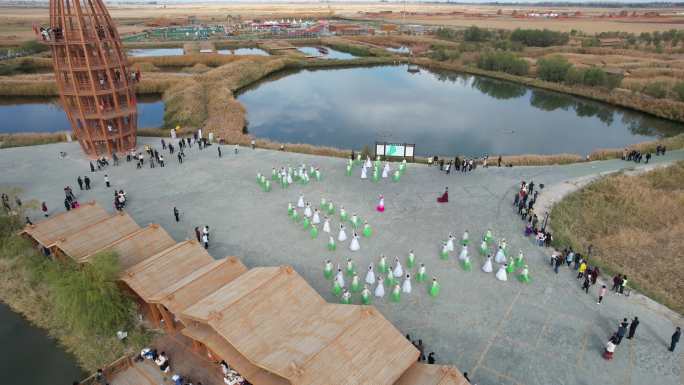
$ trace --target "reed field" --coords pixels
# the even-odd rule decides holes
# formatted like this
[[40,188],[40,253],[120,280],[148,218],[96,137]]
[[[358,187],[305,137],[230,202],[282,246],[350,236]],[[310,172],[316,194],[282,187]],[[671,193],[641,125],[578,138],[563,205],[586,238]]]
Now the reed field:
[[555,239],[559,246],[572,246],[575,250],[584,251],[589,245],[593,245],[594,254],[589,261],[603,268],[605,278],[609,278],[608,274],[620,273],[628,275],[629,285],[680,313],[684,313],[684,282],[681,278],[682,264],[682,251],[684,247],[684,161],[636,176],[629,176],[622,174],[605,177],[569,195],[553,207],[550,217]]

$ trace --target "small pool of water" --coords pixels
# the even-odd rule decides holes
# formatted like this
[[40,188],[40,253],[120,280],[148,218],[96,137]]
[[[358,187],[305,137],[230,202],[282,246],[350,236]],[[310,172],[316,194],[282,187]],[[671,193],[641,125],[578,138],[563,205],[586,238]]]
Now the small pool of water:
[[165,56],[177,56],[184,55],[184,48],[146,48],[144,49],[131,49],[127,51],[127,55],[133,57],[142,57]]
[[70,384],[74,381],[78,381],[84,378],[84,374],[77,364],[74,357],[69,354],[58,345],[55,340],[51,339],[45,331],[32,325],[20,315],[14,312],[5,304],[0,302],[0,345],[3,351],[0,361],[0,372],[3,378],[0,382],[4,385],[51,384]]
[[[62,110],[59,99],[53,98],[13,98],[0,97],[0,133],[45,132],[70,131],[71,126],[64,111]],[[138,128],[157,128],[162,126],[164,115],[164,103],[159,96],[145,95],[137,98],[138,115]]]
[[383,66],[286,72],[281,72],[243,91],[237,98],[246,107],[249,132],[257,136],[288,143],[304,143],[348,149],[360,149],[367,145],[372,148],[376,141],[416,144],[416,155],[456,155],[479,156],[486,154],[543,154],[572,153],[585,155],[598,148],[622,148],[627,145],[684,132],[684,125],[645,114],[589,100],[482,77],[452,72],[439,72],[416,68],[417,73],[409,73],[407,66]]
[[298,50],[308,56],[317,56],[323,59],[330,59],[347,60],[356,58],[358,57],[349,53],[338,51],[327,47],[323,47],[328,50],[327,54],[321,53],[317,47],[297,47],[297,51]]
[[256,48],[238,48],[236,49],[225,49],[217,50],[217,53],[224,55],[250,55],[265,56],[269,56],[270,54],[262,49]]
[[409,54],[411,51],[409,47],[403,46],[399,46],[401,47],[387,47],[386,50],[394,53],[403,54]]

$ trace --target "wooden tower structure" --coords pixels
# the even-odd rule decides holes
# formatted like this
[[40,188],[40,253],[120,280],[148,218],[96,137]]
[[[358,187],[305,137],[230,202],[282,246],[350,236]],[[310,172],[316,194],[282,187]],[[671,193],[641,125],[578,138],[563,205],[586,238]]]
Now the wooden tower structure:
[[137,116],[136,98],[133,85],[140,79],[140,74],[131,72],[116,28],[102,0],[50,0],[50,24],[36,29],[39,39],[51,47],[54,71],[63,107],[71,124],[74,133],[84,150],[91,158],[126,151],[136,146]]

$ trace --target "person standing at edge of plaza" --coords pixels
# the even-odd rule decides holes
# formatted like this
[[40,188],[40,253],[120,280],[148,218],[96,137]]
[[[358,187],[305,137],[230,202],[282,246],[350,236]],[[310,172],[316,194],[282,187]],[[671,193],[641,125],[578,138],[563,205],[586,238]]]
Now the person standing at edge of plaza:
[[104,181],[107,188],[111,187],[110,186],[110,182],[109,178],[107,174],[105,174],[104,177]]
[[90,190],[91,186],[90,188],[90,178],[87,176],[84,177],[85,190]]
[[637,328],[640,322],[637,316],[636,318],[636,315],[630,324],[628,334],[626,338],[628,339],[632,339],[634,336]]
[[218,157],[220,158],[222,157],[222,153],[220,145],[218,146],[217,147],[218,153]]
[[606,285],[601,285],[603,286],[599,289],[598,294],[599,296],[597,304],[601,304],[604,297],[606,295],[607,289]]
[[202,235],[202,240],[205,249],[208,249],[209,243],[208,235],[207,234],[203,234],[205,235]]
[[179,211],[176,206],[175,208],[174,206],[173,210],[173,214],[175,218],[176,222],[179,222]]
[[674,352],[675,348],[679,341],[681,336],[681,329],[680,327],[676,327],[676,329],[674,333],[671,338],[671,342],[669,350],[670,352]]
[[77,182],[79,186],[80,190],[83,190],[83,180],[80,175],[79,177],[78,175],[77,180]]
[[628,324],[627,319],[628,318],[624,318],[622,322],[620,324],[616,333],[617,337],[616,345],[619,345],[621,342],[626,333]]
[[201,242],[202,238],[201,240],[201,233],[199,227],[195,227],[194,231],[195,231],[196,238],[198,242]]

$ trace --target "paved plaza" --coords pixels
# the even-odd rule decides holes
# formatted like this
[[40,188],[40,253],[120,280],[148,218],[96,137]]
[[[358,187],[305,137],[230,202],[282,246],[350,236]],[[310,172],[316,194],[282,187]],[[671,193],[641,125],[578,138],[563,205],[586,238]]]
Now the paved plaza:
[[[683,326],[682,317],[638,294],[627,297],[609,295],[600,306],[596,304],[596,285],[586,294],[580,290],[580,283],[565,266],[557,276],[548,265],[549,249],[539,248],[523,235],[523,224],[513,210],[512,200],[521,180],[533,180],[535,185],[546,184],[541,193],[560,184],[590,175],[635,167],[634,163],[617,160],[562,166],[553,166],[476,169],[473,173],[444,175],[437,167],[410,164],[400,182],[360,180],[360,168],[355,166],[352,178],[345,175],[345,160],[281,152],[242,148],[236,156],[232,146],[223,146],[223,157],[218,159],[216,145],[201,151],[193,145],[182,166],[164,150],[167,166],[137,170],[133,161],[93,174],[77,143],[57,144],[0,150],[0,187],[21,187],[24,200],[45,201],[52,212],[63,211],[63,188],[70,184],[81,202],[95,200],[112,211],[113,189],[107,189],[102,178],[107,172],[114,188],[126,190],[129,204],[126,209],[141,226],[159,222],[177,241],[194,237],[194,226],[209,225],[211,230],[210,253],[216,258],[232,255],[239,257],[248,267],[290,264],[328,301],[338,301],[331,294],[331,283],[322,277],[325,259],[344,265],[349,256],[355,261],[362,281],[369,263],[378,261],[380,253],[386,255],[390,264],[397,255],[404,266],[409,249],[414,249],[418,263],[426,263],[428,276],[436,275],[442,287],[440,297],[429,297],[426,286],[413,282],[413,293],[403,295],[399,303],[373,298],[373,304],[404,333],[423,340],[427,352],[435,351],[438,363],[454,364],[478,385],[513,384],[542,385],[606,385],[641,384],[682,385],[682,346],[673,354],[666,350],[675,326]],[[369,222],[375,232],[371,238],[361,238],[361,251],[349,252],[349,242],[339,243],[335,253],[326,250],[327,234],[321,232],[316,240],[287,216],[287,202],[296,203],[300,193],[317,208],[322,196]],[[506,238],[512,252],[524,251],[533,282],[526,286],[510,275],[507,283],[479,270],[483,261],[477,253],[480,237],[490,227],[496,239]],[[321,168],[323,180],[305,185],[295,184],[284,190],[276,184],[269,193],[263,192],[255,182],[257,171],[270,176],[272,168],[303,163]],[[439,260],[440,245],[451,231],[459,242],[464,229],[470,231],[473,271],[465,272],[458,264],[459,245],[448,261]],[[622,318],[638,316],[641,321],[634,340],[622,340],[612,361],[602,359],[603,346]],[[76,176],[90,175],[94,189],[78,192]],[[684,151],[675,151],[653,159],[655,164],[684,158]],[[375,210],[378,194],[385,195],[386,212],[380,214]],[[442,206],[435,201],[448,185],[450,202]],[[176,205],[181,212],[181,221],[176,224],[171,211]],[[336,238],[339,224],[339,215],[330,221]],[[158,139],[141,139],[142,143],[149,143],[161,150]],[[58,159],[60,150],[68,153],[66,159]],[[32,219],[40,221],[40,213],[34,212]],[[361,302],[356,294],[353,303]]]

